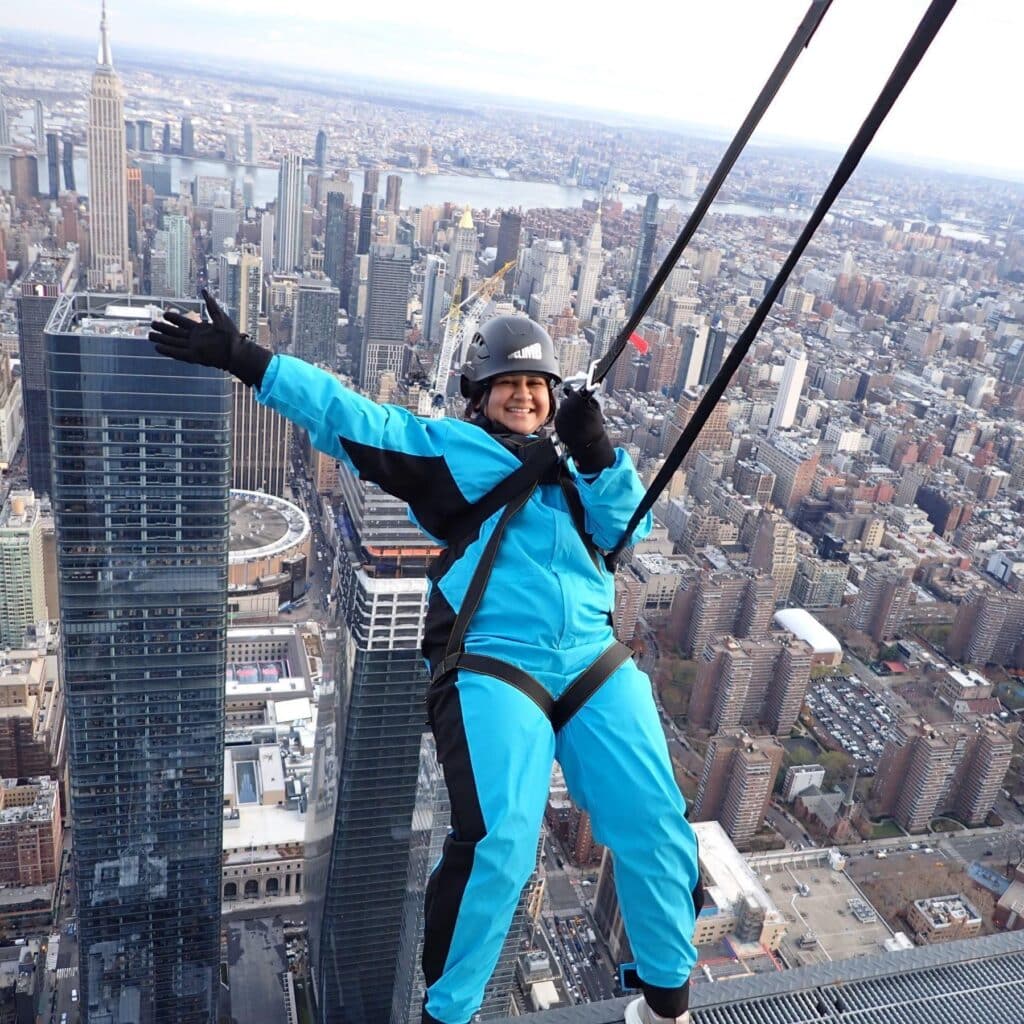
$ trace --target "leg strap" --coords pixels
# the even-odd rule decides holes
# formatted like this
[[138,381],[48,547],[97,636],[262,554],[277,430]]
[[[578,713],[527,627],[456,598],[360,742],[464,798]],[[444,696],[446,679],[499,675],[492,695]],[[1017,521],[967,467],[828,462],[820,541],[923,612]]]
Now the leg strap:
[[436,692],[454,674],[461,669],[496,678],[520,690],[535,703],[550,721],[555,732],[560,731],[599,688],[633,654],[630,649],[616,640],[571,683],[558,701],[533,677],[512,664],[488,656],[460,651],[446,657],[437,667],[431,681],[431,693]]

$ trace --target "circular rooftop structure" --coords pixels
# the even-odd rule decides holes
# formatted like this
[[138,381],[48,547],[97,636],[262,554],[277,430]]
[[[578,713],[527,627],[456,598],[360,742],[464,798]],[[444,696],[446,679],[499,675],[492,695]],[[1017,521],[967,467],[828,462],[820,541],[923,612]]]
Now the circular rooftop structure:
[[229,563],[233,565],[278,556],[288,552],[310,538],[310,524],[307,516],[300,508],[284,499],[266,493],[232,489],[230,493],[230,514]]

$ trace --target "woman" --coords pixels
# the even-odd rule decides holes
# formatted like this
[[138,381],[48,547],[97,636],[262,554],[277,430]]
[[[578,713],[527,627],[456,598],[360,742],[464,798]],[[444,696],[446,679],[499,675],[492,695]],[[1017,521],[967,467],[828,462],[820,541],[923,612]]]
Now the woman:
[[[427,888],[424,938],[425,1024],[467,1024],[480,1005],[524,885],[533,869],[553,760],[557,757],[574,801],[590,813],[594,838],[612,850],[620,905],[644,996],[630,1004],[626,1018],[635,1024],[688,1020],[688,976],[697,956],[691,942],[700,889],[696,844],[675,779],[648,680],[611,632],[615,582],[601,554],[615,546],[643,492],[628,454],[611,447],[596,400],[582,392],[568,395],[556,408],[555,387],[561,380],[552,342],[545,330],[524,316],[499,316],[483,325],[472,341],[460,383],[468,404],[466,421],[420,419],[401,407],[374,403],[303,360],[272,354],[247,340],[205,291],[211,321],[205,324],[168,310],[149,335],[160,354],[227,370],[256,390],[256,399],[308,430],[313,445],[409,504],[411,518],[444,550],[434,566],[422,649],[432,672],[427,708],[450,796],[453,826]],[[572,460],[559,459],[544,429],[551,420]]]

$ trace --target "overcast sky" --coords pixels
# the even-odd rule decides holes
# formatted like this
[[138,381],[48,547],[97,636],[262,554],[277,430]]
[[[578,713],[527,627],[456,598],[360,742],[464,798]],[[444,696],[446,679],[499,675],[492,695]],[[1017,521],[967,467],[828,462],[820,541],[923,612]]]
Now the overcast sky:
[[[540,101],[551,98],[600,110],[644,113],[734,130],[808,7],[809,0],[694,0],[608,4],[535,0],[430,3],[423,0],[332,0],[284,4],[279,0],[112,0],[108,7],[115,64],[119,45],[219,58],[226,64],[277,64],[472,90]],[[1024,137],[1019,124],[1020,64],[1024,42],[1023,0],[960,0],[876,141],[873,153],[948,161],[950,166],[988,168],[1024,179]],[[926,0],[836,0],[763,124],[764,135],[844,146],[851,138],[927,6]],[[8,28],[36,32],[45,24],[91,55],[98,34],[99,0],[6,0],[2,24]]]

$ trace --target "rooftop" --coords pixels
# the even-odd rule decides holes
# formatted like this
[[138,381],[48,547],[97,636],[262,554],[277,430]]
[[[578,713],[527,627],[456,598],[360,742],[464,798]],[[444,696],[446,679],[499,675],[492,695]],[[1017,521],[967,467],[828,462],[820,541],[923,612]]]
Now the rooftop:
[[229,563],[236,564],[284,553],[308,538],[310,534],[309,519],[302,510],[286,500],[263,492],[232,490],[230,506],[230,546]]
[[841,653],[842,649],[839,641],[822,623],[806,610],[801,608],[787,608],[776,612],[773,618],[776,623],[810,645],[816,654],[823,653]]
[[[1024,932],[1019,931],[910,949],[894,954],[880,954],[695,987],[691,1000],[693,1024],[949,1024],[954,1021],[987,1020],[1004,1024],[1024,1023]],[[628,999],[618,999],[548,1011],[533,1017],[534,1024],[621,1024]]]

